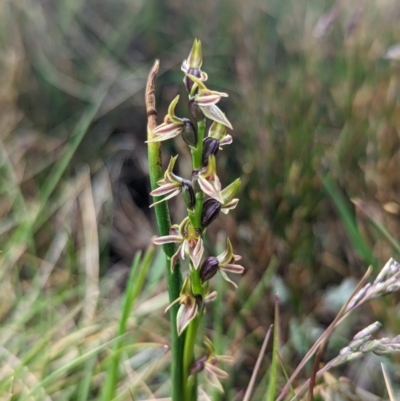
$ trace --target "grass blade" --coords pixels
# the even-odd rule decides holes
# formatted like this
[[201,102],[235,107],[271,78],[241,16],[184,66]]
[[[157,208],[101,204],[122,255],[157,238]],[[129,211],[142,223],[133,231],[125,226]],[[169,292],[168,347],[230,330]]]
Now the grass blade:
[[279,329],[280,325],[279,306],[279,300],[278,295],[276,295],[275,302],[275,307],[274,330],[273,348],[272,355],[272,360],[270,368],[270,372],[268,382],[268,389],[266,394],[265,401],[274,401],[275,399],[277,378],[278,365],[279,357],[278,358],[279,344],[280,331]]
[[127,323],[129,315],[134,305],[134,303],[143,288],[144,281],[151,263],[154,253],[154,246],[152,246],[147,250],[139,269],[139,264],[141,253],[137,253],[133,261],[123,302],[121,317],[119,323],[117,337],[119,339],[114,345],[112,357],[107,370],[105,383],[103,389],[101,399],[103,401],[110,401],[115,397],[115,393],[118,381],[119,366],[120,360],[121,350],[123,346],[123,336],[126,332],[127,328]]

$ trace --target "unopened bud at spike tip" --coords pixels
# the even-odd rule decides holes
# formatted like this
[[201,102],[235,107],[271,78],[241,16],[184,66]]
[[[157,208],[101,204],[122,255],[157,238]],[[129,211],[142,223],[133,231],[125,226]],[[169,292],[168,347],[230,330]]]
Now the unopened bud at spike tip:
[[190,69],[200,69],[202,65],[202,48],[201,41],[197,39],[195,39],[192,46],[190,53],[187,60],[187,64]]
[[211,279],[217,273],[219,265],[218,259],[215,257],[211,256],[211,257],[206,258],[203,262],[200,269],[200,277],[203,283]]
[[202,210],[201,219],[201,223],[204,228],[209,226],[218,216],[221,210],[221,203],[216,200],[212,198],[209,198],[204,201]]

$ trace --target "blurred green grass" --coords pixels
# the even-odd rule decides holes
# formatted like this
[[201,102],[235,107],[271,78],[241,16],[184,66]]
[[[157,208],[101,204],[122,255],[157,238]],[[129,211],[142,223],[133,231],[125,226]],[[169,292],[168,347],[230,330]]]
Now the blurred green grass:
[[[334,313],[324,301],[325,291],[351,277],[360,278],[370,263],[377,269],[391,256],[398,257],[400,204],[399,181],[399,61],[385,59],[387,48],[400,42],[400,6],[393,0],[357,3],[309,0],[192,2],[60,0],[6,0],[0,3],[0,250],[0,308],[1,398],[16,400],[28,399],[31,391],[39,392],[32,399],[98,400],[117,330],[122,292],[134,253],[145,248],[155,230],[148,207],[143,90],[147,72],[155,57],[160,59],[162,71],[157,84],[159,116],[163,115],[182,81],[180,66],[195,36],[203,41],[204,63],[212,87],[232,94],[222,106],[235,127],[233,151],[221,156],[220,169],[223,183],[240,176],[244,185],[239,206],[235,213],[217,221],[209,232],[214,239],[225,228],[244,257],[248,270],[237,293],[218,284],[224,294],[224,304],[215,306],[211,315],[220,317],[215,329],[209,317],[206,330],[218,345],[218,353],[234,353],[235,360],[223,399],[240,399],[248,382],[267,328],[274,320],[274,292],[280,290],[284,368],[291,372],[313,338],[313,332],[328,324]],[[167,323],[162,312],[166,302],[162,260],[157,258],[127,325],[117,399],[148,399],[167,396]],[[398,301],[394,296],[365,308],[334,340],[328,356],[367,321],[381,320],[387,333],[399,334]],[[349,369],[340,372],[371,391],[384,395],[381,377]],[[259,379],[255,399],[263,399],[266,380]],[[265,375],[270,364],[270,351],[261,366],[260,378]],[[178,141],[165,147],[170,152],[183,145]],[[173,214],[177,220],[181,212],[177,204]],[[178,111],[187,115],[183,103]],[[376,362],[368,361],[372,373]]]

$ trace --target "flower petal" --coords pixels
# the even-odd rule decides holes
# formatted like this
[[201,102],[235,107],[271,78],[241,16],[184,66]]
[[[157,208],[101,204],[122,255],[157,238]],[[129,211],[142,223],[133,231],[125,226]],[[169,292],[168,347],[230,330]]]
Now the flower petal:
[[221,206],[221,210],[224,214],[228,214],[230,210],[231,210],[235,209],[238,203],[239,203],[239,199],[235,198],[237,199],[231,199],[233,200],[229,203],[225,205],[224,204],[222,208]]
[[185,329],[189,324],[196,316],[198,308],[197,303],[194,301],[189,305],[182,304],[178,311],[177,316],[177,330],[179,336]]
[[153,243],[157,245],[161,245],[169,243],[181,243],[182,241],[182,240],[181,236],[177,235],[166,235],[168,236],[164,236],[156,238],[153,241]]
[[170,268],[171,272],[173,272],[177,261],[179,259],[180,251],[182,247],[182,245],[180,245],[177,250],[172,256],[170,260]]
[[206,368],[206,377],[210,384],[214,387],[218,389],[219,391],[223,393],[224,391],[222,386],[217,376],[216,376]]
[[234,257],[233,250],[233,249],[230,241],[228,237],[226,242],[227,242],[225,251],[219,255],[217,257],[218,260],[220,265],[226,264],[230,263],[233,257]]
[[210,95],[196,96],[195,101],[198,106],[208,106],[213,105],[219,102],[221,98],[221,96],[217,94],[208,94]]
[[145,141],[145,143],[151,143],[165,141],[169,139],[173,138],[179,135],[182,131],[182,127],[180,126],[176,127],[173,129],[172,128],[167,132],[163,134],[155,134],[157,135],[153,138],[149,140]]
[[223,203],[223,199],[221,193],[221,186],[219,178],[216,175],[214,181],[211,182],[206,179],[199,176],[198,179],[198,183],[203,192],[212,198],[216,200],[221,203]]
[[233,142],[232,136],[230,134],[226,134],[224,137],[224,138],[221,139],[219,143],[220,147],[221,150],[223,146],[230,144]]
[[214,365],[210,363],[206,362],[205,365],[205,369],[209,371],[211,373],[219,378],[224,379],[225,379],[229,377],[228,373]]
[[218,293],[215,291],[212,292],[207,295],[206,296],[204,300],[205,303],[211,302],[215,300],[217,297]]
[[149,206],[150,208],[162,202],[172,198],[177,195],[181,192],[181,189],[179,188],[167,196],[160,200],[156,202],[155,202]]
[[217,355],[216,357],[218,360],[219,361],[230,363],[233,363],[234,361],[234,357],[233,357],[229,355]]
[[236,288],[237,288],[237,284],[232,281],[223,270],[220,269],[219,271],[225,280],[230,283]]
[[191,247],[189,250],[189,256],[192,261],[192,262],[194,266],[196,270],[200,264],[201,260],[204,250],[203,242],[201,238],[200,237],[197,241],[196,245],[193,250]]
[[212,120],[220,123],[226,126],[231,129],[233,129],[231,124],[222,111],[214,104],[207,106],[199,106],[204,115],[208,118]]
[[172,131],[175,130],[181,126],[173,122],[169,122],[167,123],[163,123],[158,126],[153,130],[153,134],[158,135],[162,135],[167,134]]
[[160,196],[165,195],[175,190],[181,186],[176,183],[167,183],[157,188],[150,192],[150,195],[154,197],[155,196]]
[[244,270],[245,270],[243,266],[236,264],[227,264],[225,265],[219,265],[219,269],[221,269],[231,273],[238,274],[242,274]]
[[181,298],[179,296],[177,299],[172,302],[172,303],[168,305],[164,311],[165,314],[173,305],[174,305],[179,302]]

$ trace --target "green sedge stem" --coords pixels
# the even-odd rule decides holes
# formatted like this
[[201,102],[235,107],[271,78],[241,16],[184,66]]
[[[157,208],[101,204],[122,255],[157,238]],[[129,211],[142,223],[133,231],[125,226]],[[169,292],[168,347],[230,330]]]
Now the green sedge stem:
[[[182,401],[182,396],[185,387],[183,381],[184,376],[183,371],[183,355],[185,339],[185,334],[179,336],[177,330],[177,313],[180,305],[175,304],[170,309],[171,345],[171,371],[172,401]],[[171,303],[179,297],[182,284],[182,277],[179,263],[176,263],[173,273],[170,267],[170,261],[176,249],[174,243],[163,244],[163,250],[166,256],[166,270],[169,299]],[[155,81],[159,67],[159,63],[157,59],[149,75],[146,87],[146,106],[148,117],[147,139],[153,139],[153,131],[157,125],[155,105]],[[163,178],[161,151],[161,146],[159,142],[153,142],[148,144],[148,157],[150,181],[152,190],[157,189],[157,181]],[[168,235],[171,225],[169,210],[167,202],[162,202],[154,207],[159,234],[162,236]],[[159,200],[159,197],[155,197],[155,201]]]
[[[183,351],[185,339],[184,335],[179,336],[177,332],[177,316],[179,305],[175,304],[170,309],[171,343],[171,352],[172,350],[171,363],[172,401],[181,401],[181,396],[183,388],[183,368],[182,364],[183,356]],[[166,256],[166,269],[168,288],[169,300],[171,303],[179,297],[182,284],[182,277],[179,264],[177,261],[173,272],[171,272],[170,265],[170,261],[176,249],[174,244],[163,244],[163,250]],[[156,182],[162,178],[160,143],[150,143],[148,147],[149,169],[151,185],[152,191],[157,187]],[[167,202],[163,202],[154,206],[160,236],[168,235],[171,224]]]

